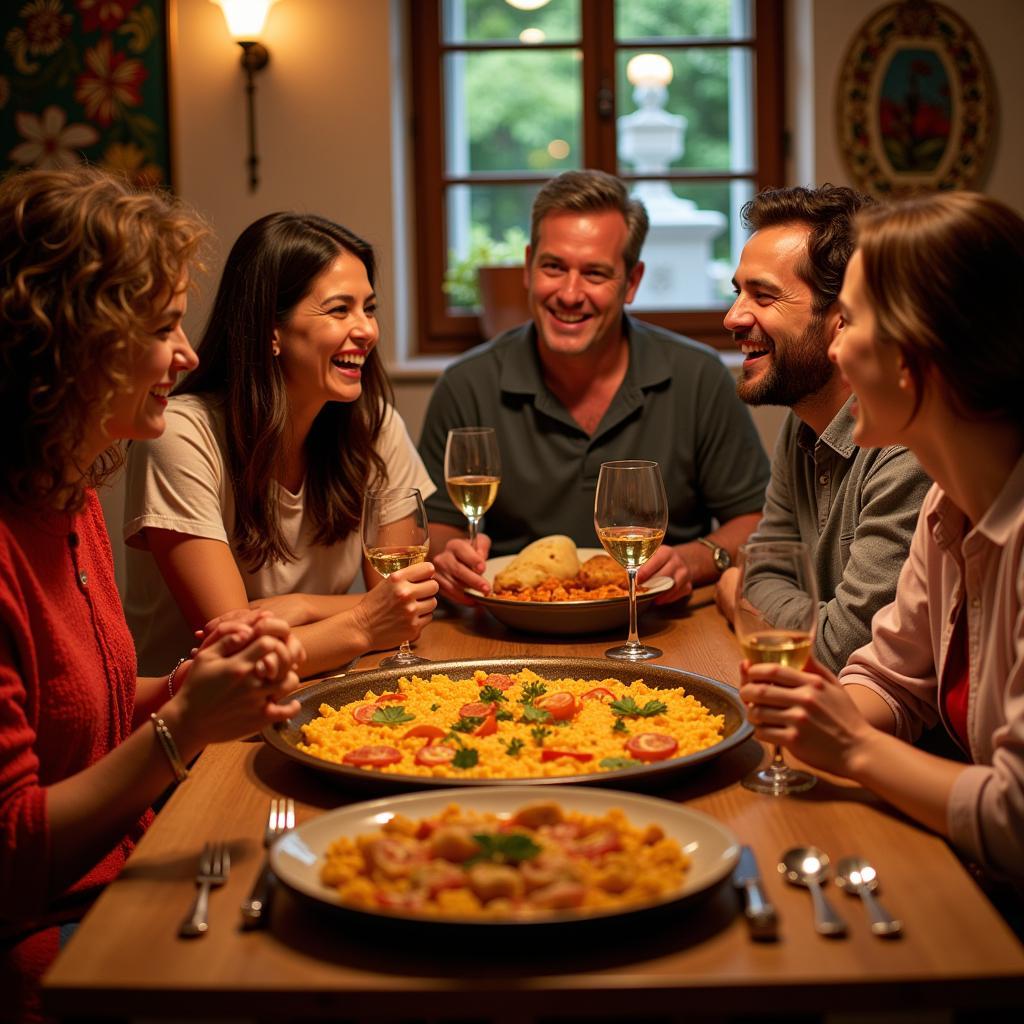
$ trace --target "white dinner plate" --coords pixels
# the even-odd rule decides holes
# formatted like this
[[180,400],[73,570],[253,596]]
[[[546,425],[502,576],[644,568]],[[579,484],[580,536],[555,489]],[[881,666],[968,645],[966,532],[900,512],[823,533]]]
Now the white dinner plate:
[[678,891],[646,904],[598,912],[561,912],[542,917],[499,921],[490,919],[427,916],[348,907],[342,903],[336,890],[321,883],[320,874],[329,844],[343,836],[354,838],[361,834],[374,833],[397,813],[415,819],[437,814],[453,803],[474,811],[510,815],[539,796],[537,789],[525,787],[441,789],[362,802],[319,815],[279,839],[270,850],[272,872],[293,891],[324,906],[379,920],[476,927],[540,926],[615,918],[678,903],[700,895],[730,876],[738,860],[739,841],[729,829],[708,815],[656,797],[567,786],[545,787],[542,799],[556,801],[565,809],[597,816],[619,807],[636,828],[657,823],[669,838],[675,839],[691,861]]
[[[628,597],[621,597],[592,600],[553,602],[530,602],[507,600],[469,587],[465,592],[474,598],[502,623],[510,627],[526,631],[559,635],[603,632],[628,625]],[[655,576],[637,588],[638,615],[649,608],[656,595],[670,589],[674,583],[669,577]],[[492,587],[496,576],[518,556],[508,555],[487,560],[483,576]],[[601,548],[578,548],[578,556],[581,564],[593,556],[607,553]]]

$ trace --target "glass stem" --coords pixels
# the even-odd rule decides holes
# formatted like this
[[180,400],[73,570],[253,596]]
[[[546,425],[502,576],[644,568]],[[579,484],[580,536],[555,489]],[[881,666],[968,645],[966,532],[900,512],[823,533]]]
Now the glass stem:
[[631,646],[639,646],[637,619],[636,585],[637,567],[627,567],[627,571],[629,594],[629,632],[627,644]]
[[400,645],[398,652],[399,656],[406,656],[412,654],[410,643],[408,640],[403,640]]
[[467,517],[468,521],[468,538],[471,545],[475,546],[475,541],[477,536],[478,526],[478,520]]
[[775,744],[772,759],[768,770],[777,776],[785,774],[789,769],[784,759],[783,750],[780,744]]

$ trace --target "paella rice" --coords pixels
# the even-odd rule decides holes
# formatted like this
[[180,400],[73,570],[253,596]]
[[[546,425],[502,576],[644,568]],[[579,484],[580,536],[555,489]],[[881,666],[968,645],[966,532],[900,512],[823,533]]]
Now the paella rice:
[[319,706],[319,716],[302,726],[303,737],[296,749],[327,761],[384,773],[448,779],[512,779],[565,776],[608,771],[689,755],[715,745],[722,740],[724,717],[711,712],[682,687],[654,688],[639,679],[627,684],[615,679],[545,679],[527,668],[511,675],[489,674],[477,669],[471,677],[455,680],[446,675],[400,677],[396,692],[366,691],[364,698],[335,707],[325,703]]
[[342,903],[360,909],[415,915],[466,918],[515,919],[541,917],[561,912],[588,914],[615,911],[659,902],[680,892],[690,862],[685,852],[655,824],[637,827],[616,807],[599,816],[566,810],[551,801],[529,804],[508,815],[470,811],[452,803],[439,814],[416,821],[397,814],[374,833],[337,839],[328,847],[320,881],[336,890]]

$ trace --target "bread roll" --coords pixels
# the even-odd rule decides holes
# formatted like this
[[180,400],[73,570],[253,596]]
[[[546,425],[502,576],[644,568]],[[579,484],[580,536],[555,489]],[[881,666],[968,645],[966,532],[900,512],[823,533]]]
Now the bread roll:
[[551,576],[562,581],[575,577],[579,571],[580,565],[575,543],[568,536],[552,535],[535,541],[522,550],[494,580],[494,591],[518,590],[538,585]]

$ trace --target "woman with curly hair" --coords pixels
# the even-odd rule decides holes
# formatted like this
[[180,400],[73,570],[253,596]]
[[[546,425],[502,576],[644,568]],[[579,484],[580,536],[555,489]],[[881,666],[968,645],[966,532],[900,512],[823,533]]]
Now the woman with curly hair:
[[[855,780],[940,834],[992,878],[1024,883],[1024,402],[1024,306],[1013,298],[1024,273],[1024,218],[991,197],[963,192],[920,197],[860,213],[855,248],[839,298],[844,324],[830,351],[855,395],[855,441],[863,446],[907,445],[935,483],[926,498],[893,603],[875,614],[871,642],[854,653],[837,679],[813,661],[802,671],[767,665],[745,666],[741,691],[760,739],[788,747],[809,764]],[[961,753],[961,760],[940,757],[912,745],[924,730],[940,723]]]
[[[418,487],[425,497],[435,489],[396,410],[379,354],[374,252],[369,244],[341,226],[318,216],[284,212],[262,217],[243,232],[231,249],[199,351],[201,363],[169,401],[167,430],[160,439],[130,446],[125,513],[128,577],[126,608],[143,666],[161,664],[188,646],[195,630],[246,604],[271,610],[292,624],[307,651],[306,673],[323,673],[371,650],[392,647],[419,634],[436,606],[432,564],[423,562],[380,580],[363,559],[359,529],[363,493],[381,487]],[[346,594],[361,568],[369,592],[364,595]]]
[[115,878],[152,816],[148,806],[170,783],[187,777],[186,764],[209,742],[234,739],[293,714],[298,706],[286,697],[296,685],[301,648],[281,619],[255,616],[215,631],[191,661],[160,677],[138,678],[134,648],[115,589],[111,551],[95,489],[119,463],[118,439],[155,437],[163,430],[166,397],[178,372],[194,367],[196,359],[181,328],[190,266],[206,231],[201,223],[176,201],[154,193],[139,193],[96,170],[28,171],[0,182],[0,511],[0,982],[5,1012],[30,1020],[38,1014],[38,981],[72,923],[78,921],[104,884]]

